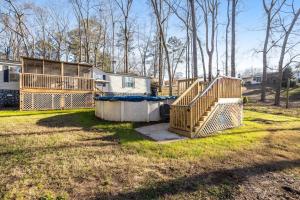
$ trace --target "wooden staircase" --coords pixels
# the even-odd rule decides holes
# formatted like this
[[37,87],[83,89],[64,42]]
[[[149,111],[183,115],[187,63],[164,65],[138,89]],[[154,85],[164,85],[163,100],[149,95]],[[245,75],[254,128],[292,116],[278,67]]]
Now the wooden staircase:
[[186,91],[182,93],[176,101],[171,105],[170,118],[170,131],[190,137],[196,137],[198,132],[209,118],[217,106],[220,98],[241,98],[241,80],[236,78],[221,76],[219,76],[209,83],[201,82],[198,78],[194,83],[190,85]]

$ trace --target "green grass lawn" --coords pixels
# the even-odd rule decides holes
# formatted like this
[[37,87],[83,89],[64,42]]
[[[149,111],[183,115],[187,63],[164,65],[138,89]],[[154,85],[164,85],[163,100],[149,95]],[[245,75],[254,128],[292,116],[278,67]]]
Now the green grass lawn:
[[295,88],[292,88],[289,92],[290,97],[293,98],[294,97],[295,98],[299,98],[300,94],[300,86],[299,86]]
[[[300,118],[297,114],[286,116],[284,112],[272,114],[268,113],[246,110],[244,114],[244,123],[241,127],[225,131],[212,137],[192,139],[169,143],[157,143],[146,139],[135,132],[134,128],[143,124],[105,122],[95,118],[93,110],[71,110],[63,111],[22,112],[18,111],[0,111],[0,199],[188,199],[210,198],[215,199],[226,199],[251,196],[256,194],[250,184],[254,182],[261,183],[257,180],[265,175],[271,179],[269,173],[277,173],[269,187],[277,187],[273,182],[283,176],[290,183],[289,178],[293,179],[293,183],[288,186],[292,188],[300,182]],[[256,187],[267,188],[258,184]]]

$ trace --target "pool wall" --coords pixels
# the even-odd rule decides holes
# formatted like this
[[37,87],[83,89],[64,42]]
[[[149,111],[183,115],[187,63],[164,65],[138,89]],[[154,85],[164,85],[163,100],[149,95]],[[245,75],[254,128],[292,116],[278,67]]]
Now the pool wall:
[[159,107],[164,104],[170,104],[174,100],[151,101],[129,102],[131,101],[106,101],[97,100],[95,103],[95,115],[99,118],[110,121],[119,121],[123,122],[127,121],[134,122],[143,122],[158,121],[161,119],[160,116]]

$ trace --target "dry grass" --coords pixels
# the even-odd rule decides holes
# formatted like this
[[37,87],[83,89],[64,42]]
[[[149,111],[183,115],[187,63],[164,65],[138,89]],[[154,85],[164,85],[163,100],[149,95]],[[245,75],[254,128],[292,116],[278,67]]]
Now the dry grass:
[[6,111],[0,112],[0,199],[199,199],[204,198],[221,199],[287,198],[300,198],[300,115],[288,116],[281,114],[269,114],[250,111],[245,111],[245,117],[244,126],[234,129],[225,131],[221,134],[211,137],[164,144],[159,144],[145,139],[132,130],[140,124],[122,123],[113,123],[101,121],[95,118],[92,110],[74,110],[72,111],[32,112]]

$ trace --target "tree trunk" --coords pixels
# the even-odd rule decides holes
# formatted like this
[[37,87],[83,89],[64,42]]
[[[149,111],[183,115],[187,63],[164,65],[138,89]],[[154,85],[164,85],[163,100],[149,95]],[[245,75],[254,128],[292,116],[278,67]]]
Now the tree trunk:
[[197,37],[197,41],[200,49],[201,58],[203,69],[203,75],[205,83],[207,81],[206,76],[206,67],[205,62],[204,53],[201,41],[199,37]]
[[[159,84],[159,92],[162,92],[163,78],[164,77],[163,74],[163,51],[162,38],[160,30],[160,21],[157,21],[157,26],[158,26],[157,28],[159,40],[158,49],[159,53],[158,62],[158,68]],[[162,11],[162,0],[159,0],[159,8],[158,12],[160,12],[157,14],[161,15]]]
[[232,17],[232,25],[231,36],[232,34],[231,43],[231,76],[234,77],[236,76],[236,72],[235,59],[235,53],[236,37],[235,33],[236,17],[236,9],[237,1],[239,0],[232,0],[232,8],[231,15],[232,13],[231,19]]
[[275,104],[276,106],[280,106],[280,96],[282,81],[283,69],[283,65],[284,59],[286,52],[286,48],[288,41],[290,35],[297,20],[298,20],[300,13],[300,9],[298,9],[287,31],[286,32],[283,43],[281,50],[280,58],[278,66],[279,70],[278,71],[278,80],[275,97]]
[[289,108],[289,94],[290,84],[290,80],[291,79],[287,78],[287,83],[286,96],[286,108]]
[[263,50],[263,73],[261,85],[261,101],[264,102],[265,102],[266,98],[266,91],[267,73],[267,51],[269,40],[270,31],[271,21],[271,14],[269,11],[268,15],[267,24],[267,29],[266,29],[264,45]]
[[124,72],[127,73],[128,73],[128,32],[127,28],[128,30],[127,25],[127,16],[125,16],[125,24],[124,33],[125,39],[124,54]]
[[115,46],[114,41],[115,43],[114,39],[115,40],[114,36],[115,38],[115,23],[113,19],[112,18],[113,23],[112,21],[113,24],[112,27],[113,25],[112,30],[112,58],[111,56],[112,62],[111,60],[112,64],[112,72],[115,73],[115,62],[114,58],[115,60],[114,51]]
[[193,64],[194,72],[193,77],[196,78],[198,77],[197,62],[197,36],[196,21],[194,4],[194,0],[190,0],[191,10],[192,26],[192,31],[193,43],[192,41],[193,45]]
[[159,28],[160,35],[163,47],[164,47],[168,69],[169,83],[169,95],[172,96],[172,74],[170,62],[168,51],[168,50],[165,39],[162,25],[161,20],[161,15],[158,9],[157,2],[156,0],[151,0],[152,5],[154,10],[155,15],[157,19],[157,23]]
[[[186,79],[189,79],[190,77],[190,54],[189,56],[190,50],[189,52],[190,44],[189,29],[188,25],[186,28],[186,31],[187,42],[186,51]],[[188,22],[188,19],[187,20]]]
[[230,0],[227,0],[227,23],[226,28],[225,43],[225,75],[228,76],[228,36],[229,32],[230,20]]

